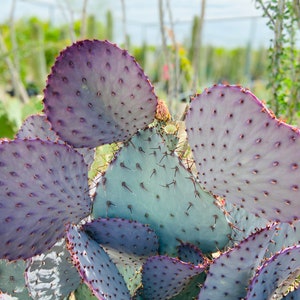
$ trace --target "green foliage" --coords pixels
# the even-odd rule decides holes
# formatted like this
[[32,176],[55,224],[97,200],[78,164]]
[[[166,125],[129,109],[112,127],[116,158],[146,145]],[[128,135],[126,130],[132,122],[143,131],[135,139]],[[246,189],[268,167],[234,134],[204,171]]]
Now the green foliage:
[[268,20],[267,24],[274,35],[270,42],[270,45],[268,53],[269,57],[268,62],[268,87],[271,92],[271,100],[268,101],[275,114],[279,115],[290,123],[295,123],[300,106],[299,100],[300,94],[300,84],[299,80],[300,72],[300,51],[296,48],[297,35],[300,29],[299,12],[300,6],[299,1],[285,0],[257,0],[256,2],[263,11]]

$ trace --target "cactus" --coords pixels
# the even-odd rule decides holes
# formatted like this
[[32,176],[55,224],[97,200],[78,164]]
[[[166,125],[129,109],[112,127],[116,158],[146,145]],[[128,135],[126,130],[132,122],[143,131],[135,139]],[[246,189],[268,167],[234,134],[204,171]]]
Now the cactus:
[[67,235],[67,245],[72,257],[73,262],[78,269],[80,275],[96,296],[100,299],[130,299],[130,295],[123,278],[118,271],[115,265],[100,245],[89,237],[82,229],[74,225],[71,225],[68,230]]
[[208,191],[242,207],[258,216],[271,220],[286,222],[292,222],[298,220],[297,212],[300,208],[299,196],[300,190],[298,186],[300,179],[300,169],[298,165],[300,159],[299,144],[299,131],[277,119],[250,91],[237,86],[214,86],[192,100],[186,119],[186,123],[188,138],[195,160],[199,176],[200,184]]
[[64,50],[57,59],[48,78],[46,87],[44,91],[44,111],[52,125],[53,130],[64,140],[75,147],[93,147],[118,141],[126,141],[141,128],[145,127],[154,120],[157,99],[150,82],[134,58],[125,51],[107,41],[93,41],[78,42]]
[[67,146],[39,140],[23,140],[17,139],[13,141],[2,141],[0,145],[0,186],[1,224],[0,233],[4,247],[0,247],[0,257],[8,260],[25,259],[40,254],[49,249],[60,239],[64,236],[64,224],[78,222],[89,214],[91,206],[90,198],[88,193],[87,168],[82,156],[74,150]]
[[[186,125],[187,141],[177,134],[182,124],[173,119],[163,101],[158,101],[151,83],[133,57],[126,51],[107,41],[85,40],[73,44],[61,52],[51,70],[44,92],[44,114],[27,117],[14,140],[0,139],[0,235],[2,243],[0,250],[0,299],[61,299],[73,292],[77,300],[86,299],[171,299],[175,300],[208,299],[297,299],[300,290],[290,291],[299,274],[299,178],[299,130],[280,121],[249,91],[237,86],[213,86],[193,98],[186,113]],[[99,173],[88,181],[88,169],[94,159],[94,147],[111,143],[119,149],[112,160],[106,162]]]
[[[300,245],[290,247],[283,250],[273,256],[262,265],[257,272],[250,282],[247,295],[245,300],[252,300],[256,299],[265,300],[271,299],[271,297],[277,296],[282,296],[284,295],[279,295],[275,292],[280,286],[285,284],[284,280],[288,279],[290,281],[290,285],[299,275],[300,263]],[[290,275],[294,275],[291,278]]]
[[180,241],[193,243],[204,252],[214,251],[225,246],[228,240],[230,229],[223,214],[214,204],[215,199],[201,190],[193,176],[180,162],[174,154],[170,153],[160,137],[155,130],[150,128],[133,137],[130,143],[122,148],[115,159],[110,165],[99,184],[93,206],[93,214],[94,218],[103,217],[117,217],[135,220],[149,225],[158,234],[160,246],[159,250],[161,254],[175,255]]
[[201,290],[198,299],[204,300],[215,299],[241,299],[245,297],[246,293],[246,289],[249,281],[254,275],[256,268],[259,266],[263,259],[268,246],[275,232],[275,225],[271,227],[267,227],[253,234],[233,248],[223,253],[217,258],[214,261],[210,266],[207,278],[202,289]]
[[25,273],[26,285],[32,298],[35,299],[42,299],[47,300],[56,299],[58,300],[66,297],[80,285],[80,277],[75,267],[70,261],[70,254],[66,248],[64,238],[55,244],[51,249],[51,250],[41,255],[33,257],[28,261]]
[[190,282],[191,278],[202,273],[206,269],[206,265],[193,265],[179,260],[179,259],[166,256],[154,256],[149,258],[146,262],[143,267],[143,287],[142,291],[143,299],[147,300],[150,299],[165,300],[170,299],[177,294]]

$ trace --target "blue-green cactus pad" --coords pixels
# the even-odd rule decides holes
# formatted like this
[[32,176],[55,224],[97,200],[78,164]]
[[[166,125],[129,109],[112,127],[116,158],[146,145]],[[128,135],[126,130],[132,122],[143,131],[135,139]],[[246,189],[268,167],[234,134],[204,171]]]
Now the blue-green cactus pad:
[[82,229],[75,225],[71,225],[68,230],[67,235],[67,240],[68,250],[70,251],[73,262],[77,268],[82,278],[92,291],[97,298],[103,300],[115,299],[122,300],[130,300],[130,294],[123,278],[117,268],[108,255],[98,243],[87,235]]
[[184,168],[175,154],[170,153],[160,137],[153,128],[139,133],[118,153],[116,159],[111,163],[99,184],[93,206],[93,214],[95,218],[102,217],[115,217],[135,220],[141,223],[149,224],[159,237],[160,253],[165,254],[176,255],[176,248],[181,241],[195,244],[204,252],[211,252],[226,246],[231,230],[222,212],[214,203],[215,198],[201,190],[201,189],[190,172]]
[[22,260],[19,260],[11,262],[3,259],[0,262],[0,291],[8,294],[15,299],[19,299],[26,300],[33,299],[29,295],[28,289],[27,289],[24,277],[26,266],[26,262]]
[[71,262],[70,254],[66,247],[65,240],[63,239],[55,244],[52,249],[40,255],[31,258],[28,263],[25,274],[26,284],[32,298],[37,300],[41,299],[46,300],[59,300],[67,296],[79,286],[81,279],[77,270]]
[[154,120],[157,103],[157,99],[153,87],[141,68],[132,56],[126,51],[107,41],[91,40],[83,40],[75,43],[61,52],[51,70],[44,93],[44,111],[53,128],[63,140],[76,147],[94,147],[109,143],[128,140],[139,129],[144,128]]
[[20,259],[26,259],[44,252],[52,247],[65,233],[64,225],[68,223],[77,223],[90,214],[91,204],[88,188],[87,167],[81,155],[69,146],[38,140],[23,140],[18,139],[11,141],[1,141],[0,146],[0,232],[2,246],[0,250],[0,257],[11,260]]
[[265,254],[265,252],[275,232],[275,226],[267,227],[251,235],[235,247],[223,253],[217,258],[213,262],[210,266],[205,283],[200,292],[198,299],[201,300],[211,300],[215,299],[230,300],[239,300],[245,297],[247,292],[246,289],[251,278],[254,276],[256,269],[260,264]]

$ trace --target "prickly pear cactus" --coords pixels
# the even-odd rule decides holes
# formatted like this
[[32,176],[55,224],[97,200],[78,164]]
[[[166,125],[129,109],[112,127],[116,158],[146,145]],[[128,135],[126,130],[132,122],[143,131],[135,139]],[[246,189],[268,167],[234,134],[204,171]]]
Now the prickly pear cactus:
[[80,277],[77,270],[71,262],[70,254],[66,248],[65,240],[63,239],[59,241],[47,252],[32,258],[28,261],[28,265],[25,272],[26,285],[31,295],[32,299],[55,300],[55,299],[59,300],[67,296],[79,286],[80,282]]
[[105,219],[99,218],[83,225],[83,228],[88,235],[101,245],[115,264],[123,277],[129,290],[131,295],[134,295],[136,291],[141,284],[142,278],[141,270],[143,264],[149,256],[157,255],[158,251],[158,239],[154,231],[148,226],[131,220],[112,218]]
[[199,176],[200,184],[207,190],[218,196],[224,197],[231,202],[237,204],[255,214],[269,220],[292,222],[299,219],[300,204],[299,200],[300,194],[299,184],[300,180],[300,170],[299,166],[300,156],[300,147],[299,130],[285,124],[279,120],[249,91],[237,86],[215,86],[208,89],[193,99],[186,117],[186,127],[188,138],[195,160]]
[[144,128],[154,120],[157,101],[152,85],[133,57],[129,55],[126,51],[107,41],[85,40],[76,43],[62,51],[51,70],[44,93],[44,111],[52,125],[53,130],[64,140],[75,147],[94,147],[104,144],[127,140],[140,129]]
[[160,253],[172,255],[176,255],[179,241],[195,243],[203,252],[215,251],[225,246],[231,231],[222,211],[214,204],[215,199],[208,194],[202,191],[193,176],[180,162],[177,156],[170,152],[154,129],[147,129],[132,138],[131,142],[124,146],[110,165],[99,184],[93,206],[93,214],[94,218],[103,217],[115,217],[135,220],[145,224],[149,224],[159,237]]
[[248,283],[255,273],[257,267],[261,264],[268,246],[276,229],[274,224],[272,227],[267,227],[251,235],[235,247],[223,253],[217,258],[213,262],[210,266],[207,276],[207,278],[200,292],[198,300],[222,299],[235,300],[241,299],[245,297]]
[[88,193],[87,168],[82,156],[78,152],[67,146],[39,140],[21,140],[17,139],[13,141],[1,141],[0,146],[0,204],[1,208],[0,233],[3,247],[0,247],[0,257],[9,260],[26,259],[44,252],[51,248],[65,233],[64,225],[68,223],[77,223],[90,213],[91,201]]
[[299,275],[300,263],[300,245],[290,247],[283,250],[276,254],[264,263],[259,269],[256,274],[250,282],[247,295],[245,300],[252,300],[256,299],[265,300],[272,299],[272,297],[282,297],[283,295],[278,295],[277,291],[278,287],[280,287],[285,284],[285,280],[289,280],[289,286],[294,282]]
[[[45,115],[41,114],[35,114],[37,115],[32,115],[26,118],[20,128],[16,136],[17,138],[22,139],[38,139],[46,141],[50,141],[65,144],[65,141],[61,140],[59,136],[51,128],[51,123],[47,120]],[[90,167],[94,160],[95,150],[90,148],[75,148],[79,153],[83,155],[85,161],[89,167]]]
[[154,256],[149,258],[146,262],[143,267],[143,286],[142,291],[143,299],[148,300],[149,299],[165,300],[170,299],[176,295],[182,290],[186,287],[193,277],[202,273],[206,269],[206,265],[193,265],[189,263],[186,263],[176,258],[172,258],[167,256]]
[[68,248],[71,254],[73,262],[77,268],[81,277],[93,292],[96,297],[104,300],[111,299],[130,300],[130,293],[123,278],[117,268],[108,255],[98,243],[87,235],[79,226],[71,225],[68,230],[67,235],[67,240]]

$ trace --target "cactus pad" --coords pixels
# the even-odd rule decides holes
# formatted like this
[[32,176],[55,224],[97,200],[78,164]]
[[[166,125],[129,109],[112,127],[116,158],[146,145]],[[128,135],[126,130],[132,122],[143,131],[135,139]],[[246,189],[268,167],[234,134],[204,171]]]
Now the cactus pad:
[[157,98],[148,79],[133,57],[128,54],[126,50],[121,49],[107,41],[85,40],[76,43],[62,51],[56,61],[48,78],[46,87],[44,91],[44,110],[53,128],[63,140],[76,147],[94,147],[104,144],[127,140],[141,128],[144,128],[154,120],[157,102]]
[[258,267],[262,260],[271,239],[275,231],[275,226],[267,227],[251,235],[237,246],[228,251],[223,253],[217,258],[213,262],[210,266],[205,283],[200,292],[198,300],[203,300],[222,299],[227,300],[241,299],[245,297],[249,280],[254,276],[256,268]]
[[80,277],[77,270],[71,262],[70,255],[65,246],[65,240],[63,239],[55,244],[50,251],[34,257],[29,260],[25,274],[26,284],[32,298],[35,299],[52,300],[56,299],[59,300],[67,296],[79,286],[80,282]]
[[170,153],[160,137],[154,129],[147,129],[132,138],[131,142],[124,146],[110,165],[99,184],[93,206],[93,214],[95,218],[102,217],[114,217],[135,220],[144,224],[148,224],[155,231],[159,238],[160,254],[176,255],[179,241],[192,243],[196,245],[204,252],[214,251],[224,246],[228,241],[227,235],[230,235],[230,229],[224,215],[214,203],[214,197],[202,191],[191,173],[183,167],[176,155]]
[[83,225],[83,229],[97,242],[103,246],[107,246],[116,250],[137,256],[149,256],[157,254],[158,248],[158,239],[155,233],[152,229],[145,225],[137,222],[124,219],[112,218],[104,219],[106,218],[99,218]]
[[241,206],[253,213],[269,220],[292,222],[299,219],[300,204],[299,200],[300,196],[300,145],[299,130],[288,125],[279,120],[250,92],[237,86],[214,86],[193,99],[186,117],[186,125],[189,142],[196,162],[200,183],[206,190],[211,192]]
[[26,300],[33,299],[29,295],[28,290],[25,283],[24,274],[26,268],[26,264],[23,260],[19,260],[11,262],[9,262],[6,260],[0,260],[0,291],[4,292],[15,298],[11,299],[19,299]]
[[[246,300],[265,300],[272,299],[273,296],[276,295],[276,297],[284,295],[276,294],[276,290],[281,286],[286,284],[285,281],[288,280],[290,285],[294,282],[299,275],[300,263],[300,245],[290,247],[283,250],[276,254],[264,263],[259,269],[256,275],[251,281],[249,286],[247,295]],[[281,299],[280,297],[275,299]]]
[[130,300],[130,295],[124,280],[117,268],[108,255],[98,243],[92,239],[81,229],[75,225],[71,225],[67,231],[68,248],[71,254],[73,261],[85,283],[86,283],[98,299],[105,300],[111,299],[126,300]]
[[105,219],[99,218],[83,225],[83,228],[88,235],[101,245],[116,265],[123,277],[132,296],[141,283],[141,272],[142,265],[149,256],[156,255],[158,251],[158,239],[154,231],[145,225],[137,222],[124,219],[113,218]]
[[83,160],[82,156],[69,146],[57,144],[48,141],[32,140],[17,140],[11,141],[1,141],[0,146],[0,234],[3,246],[0,250],[0,257],[11,260],[28,258],[40,254],[49,249],[64,235],[65,231],[64,225],[68,223],[77,223],[90,213],[91,201],[88,194],[87,167]]
[[176,295],[188,285],[192,278],[201,273],[207,268],[203,265],[195,265],[188,263],[183,262],[176,258],[172,258],[167,256],[153,256],[148,259],[143,267],[142,283],[143,281],[143,296],[145,300],[149,299],[164,300],[170,299]]
[[[61,140],[59,136],[51,129],[51,124],[47,120],[45,115],[39,114],[35,114],[37,115],[32,115],[26,118],[19,130],[16,137],[20,139],[37,139],[65,144],[65,141]],[[83,155],[85,161],[89,167],[90,167],[94,160],[95,150],[90,148],[75,148],[79,153]]]

